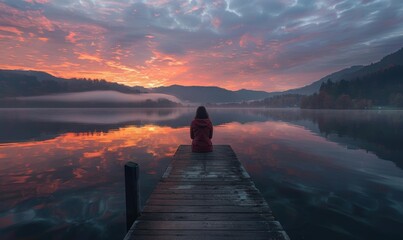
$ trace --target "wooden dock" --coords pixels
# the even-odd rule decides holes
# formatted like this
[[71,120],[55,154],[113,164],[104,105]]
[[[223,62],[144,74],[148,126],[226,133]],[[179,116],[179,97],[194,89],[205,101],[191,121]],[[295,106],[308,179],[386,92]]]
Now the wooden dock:
[[235,239],[249,239],[254,240],[267,239],[289,239],[279,222],[275,221],[269,206],[257,188],[229,145],[214,145],[214,151],[210,153],[192,153],[190,145],[181,145],[176,152],[171,163],[157,186],[151,195],[142,211],[142,215],[137,219],[128,232],[124,240],[134,239],[139,240],[159,240],[176,239],[180,240]]

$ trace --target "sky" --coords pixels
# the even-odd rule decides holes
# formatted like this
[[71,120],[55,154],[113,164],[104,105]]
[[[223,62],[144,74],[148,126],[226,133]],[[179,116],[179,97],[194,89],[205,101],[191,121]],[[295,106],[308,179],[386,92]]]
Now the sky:
[[0,0],[0,69],[21,69],[45,71],[57,76],[68,78],[76,77],[99,78],[132,86],[156,87],[177,84],[184,85],[217,86],[233,90],[248,89],[271,91],[280,91],[300,87],[311,83],[330,73],[354,65],[370,64],[403,47],[403,0],[326,0],[319,1],[307,0],[185,0],[181,1],[159,0]]

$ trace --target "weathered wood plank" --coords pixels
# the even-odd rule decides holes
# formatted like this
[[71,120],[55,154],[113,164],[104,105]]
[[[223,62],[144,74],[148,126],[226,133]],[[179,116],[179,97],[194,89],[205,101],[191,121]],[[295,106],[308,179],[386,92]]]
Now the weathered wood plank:
[[188,230],[236,230],[240,229],[245,230],[258,230],[265,231],[263,230],[271,231],[282,230],[282,228],[279,228],[278,225],[270,224],[270,221],[222,221],[158,221],[140,220],[135,222],[135,229],[150,230],[175,230],[179,229]]
[[192,182],[219,182],[217,181],[224,182],[234,182],[238,181],[245,179],[241,177],[231,177],[213,178],[195,178],[185,177],[181,178],[177,177],[175,178],[166,178],[161,180],[161,181],[166,182],[185,182],[183,181]]
[[207,175],[197,174],[199,175],[193,174],[178,174],[176,175],[172,175],[169,177],[162,180],[166,181],[183,180],[195,181],[199,180],[200,181],[207,181],[205,180],[214,181],[220,181],[224,179],[229,180],[235,181],[236,180],[241,181],[244,179],[250,179],[239,175],[233,174],[215,174]]
[[204,194],[206,195],[211,194],[209,195],[218,194],[228,194],[232,193],[236,194],[238,192],[243,192],[246,194],[259,194],[258,190],[246,189],[229,190],[211,189],[169,189],[165,190],[161,189],[157,189],[152,193],[159,194]]
[[[172,171],[169,177],[169,178],[182,177],[203,177],[216,178],[220,178],[229,176],[236,177],[242,177],[242,176],[241,172],[237,172],[233,171],[233,172],[228,170],[224,170],[220,172],[205,172],[199,171],[201,172],[191,171],[181,171],[183,172],[176,171]],[[248,177],[243,177],[246,178],[250,178]]]
[[228,199],[234,199],[245,200],[250,199],[259,201],[260,200],[264,201],[265,200],[261,195],[256,192],[257,193],[230,193],[216,194],[214,191],[214,194],[203,194],[193,193],[195,194],[189,193],[177,193],[173,194],[167,193],[157,193],[155,192],[152,197],[152,199],[171,200],[177,199],[184,200],[204,200],[219,199],[223,200]]
[[143,230],[137,230],[133,235],[136,240],[166,240],[170,239],[181,240],[239,240],[281,240],[288,239],[284,231],[244,231],[240,230],[234,231],[212,231],[190,230],[157,230],[153,231]]
[[181,186],[200,187],[215,187],[219,188],[224,187],[236,187],[243,188],[241,187],[255,188],[255,186],[251,180],[247,179],[237,180],[239,181],[224,182],[219,179],[215,181],[195,181],[193,182],[185,181],[178,183],[168,183],[167,178],[160,181],[156,188],[160,188],[169,187],[180,185]]
[[168,167],[143,209],[142,216],[134,223],[124,240],[137,239],[159,239],[163,240],[172,239],[251,239],[255,240],[264,239],[282,240],[289,239],[279,223],[275,221],[269,206],[256,187],[250,177],[237,158],[231,147],[227,145],[215,145],[212,153],[192,153],[190,145],[181,145],[176,152],[171,163]]
[[200,213],[206,212],[213,213],[226,213],[230,212],[237,213],[254,212],[259,213],[271,213],[270,207],[264,206],[260,207],[260,206],[255,207],[253,206],[161,206],[147,205],[143,210],[143,212],[168,212],[191,213],[191,212]]
[[230,219],[236,221],[234,220],[251,221],[260,221],[263,219],[270,221],[274,221],[274,217],[269,213],[253,213],[249,212],[243,213],[233,213],[228,213],[144,213],[142,216],[142,220],[148,220],[153,221],[151,220],[168,221],[222,221]]
[[243,200],[231,199],[224,200],[220,199],[202,200],[196,200],[192,199],[188,200],[178,200],[156,199],[152,198],[146,203],[150,206],[252,206],[259,207],[268,206],[268,204],[263,200],[258,201],[254,199]]

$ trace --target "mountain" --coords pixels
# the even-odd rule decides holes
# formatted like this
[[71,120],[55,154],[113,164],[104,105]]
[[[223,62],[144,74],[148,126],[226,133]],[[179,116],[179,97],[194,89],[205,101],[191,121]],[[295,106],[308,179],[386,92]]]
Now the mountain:
[[26,70],[0,70],[0,75],[2,80],[5,76],[12,77],[18,75],[22,75],[36,77],[37,80],[40,81],[50,81],[48,80],[55,81],[60,81],[63,79],[59,78],[58,78],[48,73],[40,71]]
[[172,95],[184,101],[204,104],[209,103],[213,104],[220,103],[228,103],[259,100],[267,99],[274,96],[285,95],[285,99],[275,99],[270,102],[289,102],[290,98],[298,100],[297,94],[302,95],[308,95],[319,92],[321,85],[329,80],[335,83],[343,80],[350,81],[358,79],[362,79],[372,74],[376,74],[383,70],[388,69],[394,66],[403,66],[403,48],[396,52],[386,56],[378,62],[365,66],[353,66],[331,74],[326,76],[311,84],[303,87],[282,92],[274,92],[256,91],[243,89],[237,91],[233,91],[218,87],[213,86],[209,87],[205,86],[187,86],[175,85],[150,89],[139,87],[131,87],[103,80],[77,79],[66,79],[56,77],[44,72],[34,71],[8,70],[0,70],[0,97],[34,96],[58,93],[104,90],[116,91],[124,93],[139,93],[151,92]]
[[41,95],[61,93],[90,91],[101,90],[105,90],[116,91],[124,93],[139,93],[142,91],[131,87],[116,83],[108,82],[104,80],[94,79],[68,79],[60,78],[44,72],[36,71],[10,70],[0,70],[0,98],[5,97],[36,96]]
[[296,94],[309,95],[319,91],[321,84],[329,80],[329,79],[333,82],[338,82],[342,80],[350,81],[355,79],[364,77],[364,76],[376,73],[379,71],[395,66],[403,66],[403,47],[401,49],[393,53],[388,55],[383,58],[378,62],[365,66],[353,66],[331,74],[324,77],[317,81],[316,81],[309,85],[300,88],[288,90],[283,92],[277,93],[272,93],[277,95],[282,94]]
[[329,80],[330,79],[333,81],[338,81],[342,79],[343,77],[356,72],[363,68],[363,66],[352,66],[352,67],[344,69],[328,75],[324,77],[317,81],[313,82],[313,83],[300,88],[288,90],[277,94],[294,94],[309,95],[319,91],[321,84]]
[[374,107],[386,107],[403,108],[403,65],[394,65],[389,67],[361,76],[349,81],[343,79],[343,80],[336,82],[329,81],[322,84],[320,88],[319,93],[315,93],[302,99],[301,104],[301,108],[328,109],[366,109]]
[[58,108],[71,107],[78,108],[87,107],[85,108],[122,107],[176,107],[181,106],[180,101],[174,97],[169,95],[148,93],[142,93],[144,89],[126,86],[121,84],[109,82],[105,80],[93,79],[69,79],[59,78],[47,73],[38,71],[8,70],[0,70],[0,108],[20,107],[33,107],[40,108],[44,107]]
[[197,86],[189,86],[174,85],[166,87],[160,87],[152,89],[152,91],[158,93],[162,93],[172,95],[182,100],[191,102],[204,103],[219,103],[238,102],[245,101],[262,99],[271,96],[271,94],[267,92],[263,91],[256,91],[243,89],[237,91],[233,91],[222,88],[217,87]]
[[92,79],[67,79],[56,77],[45,72],[35,71],[13,70],[0,70],[0,97],[10,97],[33,96],[62,93],[107,90],[125,93],[145,93],[150,92],[167,94],[172,95],[184,101],[202,103],[232,102],[236,102],[262,99],[270,96],[270,93],[262,91],[255,91],[243,89],[236,91],[231,91],[223,88],[215,87],[192,86],[192,87],[176,85],[151,89],[137,86],[131,87],[116,83],[108,82],[104,80]]

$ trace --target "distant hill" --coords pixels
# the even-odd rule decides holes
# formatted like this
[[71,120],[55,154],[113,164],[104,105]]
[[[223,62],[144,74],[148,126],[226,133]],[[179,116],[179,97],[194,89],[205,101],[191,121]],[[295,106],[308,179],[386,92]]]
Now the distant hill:
[[259,91],[247,90],[244,89],[236,91],[233,91],[222,88],[217,87],[197,86],[191,86],[171,85],[173,86],[155,88],[151,91],[158,93],[162,93],[172,95],[182,100],[192,102],[203,103],[201,104],[210,103],[219,103],[238,102],[245,101],[262,99],[271,96],[271,94],[267,92],[263,91]]
[[39,81],[50,81],[48,80],[59,81],[64,80],[66,79],[59,78],[52,75],[48,73],[42,71],[24,70],[0,70],[0,76],[5,77],[3,76],[8,76],[23,75],[37,77],[35,78]]
[[210,106],[235,107],[268,107],[272,108],[279,107],[291,107],[314,108],[325,109],[329,108],[344,109],[348,108],[359,109],[364,109],[381,106],[399,108],[403,108],[403,48],[383,58],[379,62],[364,66],[353,66],[328,75],[313,83],[304,87],[281,92],[271,92],[268,97],[261,100],[255,100],[244,103],[212,104]]
[[[319,92],[321,85],[329,80],[335,83],[343,80],[348,81],[365,78],[372,74],[377,74],[381,71],[396,66],[403,66],[403,48],[396,52],[384,57],[378,62],[365,66],[353,66],[328,75],[306,86],[281,92],[274,92],[256,91],[243,89],[237,91],[233,91],[218,87],[213,86],[209,87],[205,86],[187,86],[175,85],[150,89],[142,87],[131,87],[120,84],[97,79],[69,79],[59,78],[47,73],[38,71],[6,70],[0,70],[0,98],[5,97],[34,96],[59,93],[77,92],[103,90],[120,92],[125,93],[139,93],[143,92],[161,93],[175,96],[183,101],[205,104],[230,103],[248,101],[253,101],[267,99],[262,102],[279,103],[284,103],[291,104],[290,99],[299,100],[299,95],[309,95]],[[269,98],[280,95],[285,95],[284,99],[278,98],[269,100]]]
[[322,83],[319,93],[315,93],[302,99],[301,104],[301,108],[328,109],[367,109],[376,106],[385,106],[399,108],[403,108],[403,65],[392,65],[392,66],[373,72],[369,73],[365,75],[359,76],[352,80],[342,80],[337,82],[329,81]]
[[348,81],[363,77],[370,74],[395,66],[403,66],[403,47],[401,49],[393,53],[388,55],[383,58],[378,62],[365,66],[353,66],[331,74],[324,77],[319,80],[312,83],[306,86],[300,88],[288,90],[283,92],[272,93],[276,95],[283,94],[296,94],[309,95],[319,91],[321,84],[329,80],[335,83],[340,81],[344,80]]
[[303,87],[289,90],[279,93],[277,94],[294,94],[309,95],[319,91],[320,87],[322,83],[327,81],[330,79],[333,81],[338,81],[342,79],[343,77],[348,75],[352,73],[354,73],[363,68],[363,66],[352,66],[352,67],[344,69],[328,75],[324,77],[317,81],[313,82],[313,83]]
[[55,108],[64,107],[73,108],[90,107],[92,108],[99,107],[176,107],[181,106],[180,100],[170,95],[146,93],[142,94],[144,88],[131,87],[116,83],[108,82],[106,80],[92,79],[69,79],[59,78],[44,72],[34,71],[10,70],[0,70],[0,108],[20,107],[50,107]]
[[133,87],[97,79],[76,79],[78,78],[69,79],[59,78],[45,72],[35,71],[13,70],[0,70],[0,98],[5,97],[37,96],[42,95],[63,93],[106,90],[115,91],[125,93],[144,93],[151,92],[172,95],[184,101],[202,103],[232,102],[236,102],[262,99],[270,96],[270,93],[263,91],[255,91],[243,89],[236,91],[231,91],[223,88],[215,87],[192,86],[192,87],[176,85],[151,89],[137,86]]
[[78,92],[101,90],[105,90],[116,91],[124,93],[140,93],[141,91],[137,89],[117,83],[107,82],[106,80],[92,79],[75,79],[77,78],[69,79],[59,78],[44,72],[34,71],[12,70],[0,70],[0,98],[6,97],[34,96],[59,93]]
[[347,68],[341,70],[328,75],[306,86],[281,92],[270,92],[246,90],[232,91],[217,87],[209,87],[195,86],[187,87],[178,85],[174,85],[167,87],[161,87],[155,89],[152,91],[173,95],[183,100],[187,101],[203,103],[225,103],[238,102],[271,98],[275,96],[284,95],[288,98],[294,95],[310,95],[319,91],[321,85],[329,80],[336,82],[343,80],[349,81],[364,77],[394,66],[403,66],[403,48],[393,53],[386,56],[378,62],[365,66],[354,66]]
[[396,52],[386,56],[378,62],[358,68],[354,71],[327,78],[329,79],[324,78],[319,81],[312,84],[316,87],[320,83],[319,89],[313,94],[302,99],[301,104],[301,108],[328,109],[367,109],[375,107],[384,107],[403,108],[403,48]]

